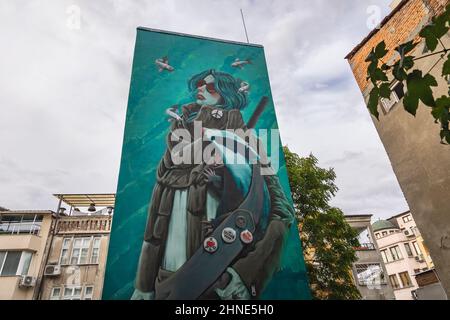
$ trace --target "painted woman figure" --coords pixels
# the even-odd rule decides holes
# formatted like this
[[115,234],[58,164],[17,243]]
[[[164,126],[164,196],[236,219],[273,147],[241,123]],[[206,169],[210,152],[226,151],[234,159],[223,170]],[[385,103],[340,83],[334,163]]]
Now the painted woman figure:
[[[135,290],[132,299],[165,299],[162,289],[184,264],[200,250],[206,250],[205,239],[225,216],[238,207],[246,197],[256,197],[264,204],[264,217],[244,249],[233,259],[232,263],[222,266],[224,271],[196,299],[250,299],[259,297],[265,286],[279,266],[283,245],[294,218],[293,209],[287,200],[276,175],[266,175],[263,180],[264,192],[255,195],[250,194],[251,170],[241,170],[238,175],[227,165],[189,163],[175,164],[171,156],[176,143],[171,134],[178,129],[187,129],[194,137],[194,121],[201,121],[203,128],[222,130],[231,129],[246,129],[240,110],[244,109],[248,104],[247,94],[240,89],[241,81],[226,73],[213,70],[207,70],[192,77],[188,83],[189,89],[195,98],[195,102],[182,107],[179,116],[175,116],[166,140],[167,148],[163,157],[158,166],[157,177],[148,211],[148,219],[135,282]],[[202,277],[201,266],[195,276]],[[232,232],[229,240],[234,241],[236,237]]]

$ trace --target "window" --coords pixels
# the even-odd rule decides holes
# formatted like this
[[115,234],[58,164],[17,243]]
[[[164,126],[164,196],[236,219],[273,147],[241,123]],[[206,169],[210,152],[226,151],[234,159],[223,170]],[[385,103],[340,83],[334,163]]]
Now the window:
[[386,236],[387,235],[387,231],[383,231],[382,234],[382,236]]
[[400,278],[402,283],[402,287],[408,287],[412,285],[411,280],[408,274],[408,272],[403,272],[399,273],[399,275]]
[[79,264],[86,264],[88,261],[88,255],[91,239],[92,238],[82,238],[82,242],[81,251],[80,257]]
[[400,288],[400,287],[397,276],[395,273],[394,275],[390,275],[389,277],[391,285],[394,288],[392,289],[396,289]]
[[27,275],[31,261],[32,257],[32,253],[27,251],[23,251],[21,257],[21,259],[18,266],[18,270],[20,271],[20,275]]
[[27,251],[0,251],[0,275],[4,276],[27,275],[31,260],[32,256],[32,253]]
[[37,215],[31,214],[33,215],[27,214],[29,215],[0,215],[0,234],[33,234],[37,235],[40,230],[43,218],[43,215]]
[[413,255],[411,248],[409,244],[410,243],[404,243],[405,249],[407,253],[408,257],[412,257]]
[[387,249],[383,249],[385,250],[381,250],[380,252],[382,256],[384,262],[387,263],[391,261],[392,261],[389,257],[389,252],[388,254]]
[[0,251],[0,274],[1,276],[1,272],[3,265],[6,255],[6,251]]
[[357,272],[357,277],[359,285],[371,285],[384,283],[384,277],[382,269],[380,264],[376,263],[377,264],[355,264],[356,274]]
[[61,288],[57,287],[53,288],[52,289],[51,294],[49,300],[60,300],[61,290]]
[[98,264],[99,260],[101,240],[101,236],[94,237],[66,238],[63,241],[60,258],[60,264],[69,264],[73,265],[80,264]]
[[68,287],[64,288],[64,295],[63,299],[66,300],[80,300],[81,298],[82,287]]
[[84,292],[84,297],[83,295],[84,300],[92,300],[93,294],[93,286],[86,286]]
[[390,250],[392,257],[393,261],[395,261],[401,259],[402,257],[398,244],[397,246],[391,247]]
[[418,245],[416,241],[412,242],[416,255],[420,255],[421,253],[420,247]]
[[99,260],[99,254],[101,238],[99,237],[95,237],[93,240],[93,244],[91,256],[90,263],[97,264]]
[[404,86],[402,82],[397,82],[393,87],[392,89],[395,93],[396,95],[399,100],[403,98],[405,93],[404,90]]
[[375,235],[378,240],[380,238],[380,234],[378,233],[375,234]]
[[70,263],[69,262],[69,250],[71,239],[72,238],[64,238],[63,241],[60,258],[60,263],[61,265]]
[[82,240],[81,238],[77,239],[74,239],[71,256],[70,263],[71,264],[78,264],[80,253],[81,248]]
[[88,260],[87,261],[90,244],[90,242],[91,238],[89,237],[87,238],[74,238],[73,243],[72,252],[70,262],[72,264],[85,264],[89,261]]
[[403,216],[402,219],[404,223],[406,223],[412,221],[412,219],[411,215],[406,215],[408,216]]
[[404,87],[403,83],[397,81],[393,86],[391,86],[392,91],[390,96],[389,99],[383,98],[381,98],[381,103],[386,113],[387,112],[391,110],[394,105],[402,99],[404,95]]
[[395,231],[394,230],[390,230],[389,233],[389,234],[393,234]]

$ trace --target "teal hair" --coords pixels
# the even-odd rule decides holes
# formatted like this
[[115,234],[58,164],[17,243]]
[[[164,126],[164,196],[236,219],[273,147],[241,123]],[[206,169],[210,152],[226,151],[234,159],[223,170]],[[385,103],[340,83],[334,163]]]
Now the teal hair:
[[236,109],[241,110],[245,108],[248,104],[248,100],[247,95],[243,92],[239,92],[241,85],[242,80],[234,78],[233,76],[229,74],[224,72],[216,71],[214,69],[210,69],[193,76],[188,82],[188,87],[194,99],[197,93],[197,82],[205,78],[206,76],[211,75],[215,78],[215,90],[219,93],[222,98],[222,102],[221,104],[222,108],[227,110]]

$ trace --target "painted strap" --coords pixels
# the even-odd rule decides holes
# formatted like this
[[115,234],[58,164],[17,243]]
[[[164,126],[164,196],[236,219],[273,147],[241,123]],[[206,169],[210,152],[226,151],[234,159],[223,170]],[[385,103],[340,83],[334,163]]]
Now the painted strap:
[[260,173],[260,169],[259,165],[252,165],[252,180],[251,185],[246,197],[239,207],[228,215],[210,236],[215,238],[218,243],[218,249],[213,253],[209,253],[201,246],[187,262],[171,276],[166,280],[160,283],[156,289],[155,295],[155,299],[178,300],[195,300],[213,284],[226,270],[243,249],[245,245],[242,241],[237,240],[227,244],[222,238],[222,231],[226,228],[236,228],[236,220],[239,216],[244,217],[248,222],[245,228],[254,233],[260,219],[264,204],[262,195],[263,195],[264,180]]

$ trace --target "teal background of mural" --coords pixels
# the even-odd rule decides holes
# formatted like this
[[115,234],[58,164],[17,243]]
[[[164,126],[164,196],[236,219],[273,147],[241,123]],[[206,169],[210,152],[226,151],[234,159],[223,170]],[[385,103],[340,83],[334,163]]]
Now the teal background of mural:
[[[156,169],[166,147],[165,140],[169,127],[165,110],[169,107],[176,104],[182,105],[193,101],[188,91],[187,82],[192,76],[207,69],[214,69],[229,73],[234,76],[250,83],[249,104],[242,112],[245,122],[249,119],[260,99],[265,95],[269,97],[269,103],[256,125],[256,129],[277,129],[277,122],[270,87],[263,47],[203,38],[138,28],[137,34],[128,104],[116,201],[107,262],[103,294],[103,299],[129,299],[133,293],[135,276],[146,224],[148,205],[156,178]],[[274,275],[262,295],[261,299],[310,299],[310,294],[297,226],[293,224],[282,256],[281,270]],[[286,194],[291,199],[289,183],[280,141],[278,150],[268,150],[268,154],[278,152],[280,156],[280,169],[278,174]],[[172,72],[159,72],[154,60],[168,55],[170,65],[176,69]],[[241,69],[230,66],[237,58],[244,60],[250,59],[252,63]]]

